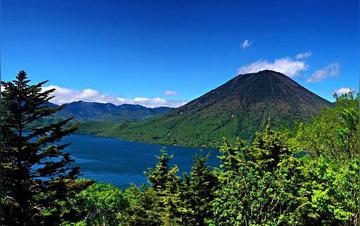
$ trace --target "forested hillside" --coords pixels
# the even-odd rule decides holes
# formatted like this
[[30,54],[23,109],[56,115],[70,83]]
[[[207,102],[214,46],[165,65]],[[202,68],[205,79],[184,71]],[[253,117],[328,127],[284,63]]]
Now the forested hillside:
[[251,141],[254,137],[255,132],[262,131],[267,123],[271,124],[273,128],[282,129],[294,128],[297,123],[308,121],[322,109],[332,107],[331,103],[308,90],[285,75],[274,71],[266,70],[256,73],[239,75],[221,86],[186,104],[164,115],[139,122],[119,124],[99,133],[99,135],[118,137],[131,140],[165,144],[173,144],[187,146],[206,146],[215,147],[221,144],[221,138],[225,137],[234,142],[237,137]]
[[65,104],[64,103],[64,108],[58,112],[56,116],[64,118],[72,116],[78,121],[85,122],[90,121],[105,122],[117,123],[125,121],[133,121],[140,120],[159,115],[169,112],[173,108],[166,107],[148,108],[140,105],[124,104],[120,105],[116,105],[108,103],[104,103],[88,102],[79,101]]

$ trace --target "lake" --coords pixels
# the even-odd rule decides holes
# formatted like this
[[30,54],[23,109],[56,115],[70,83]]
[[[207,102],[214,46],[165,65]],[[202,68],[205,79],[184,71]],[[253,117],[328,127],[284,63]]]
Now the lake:
[[[99,182],[110,183],[123,188],[131,184],[140,185],[147,182],[144,172],[150,167],[154,167],[156,163],[156,159],[155,155],[160,155],[160,149],[165,146],[168,153],[175,156],[170,162],[171,165],[177,165],[180,171],[179,175],[190,170],[192,163],[192,159],[193,155],[201,150],[198,148],[193,148],[163,145],[150,144],[128,141],[112,138],[96,137],[96,136],[81,134],[75,134],[63,139],[63,142],[68,142],[73,143],[65,150],[70,153],[75,160],[75,164],[81,168],[81,177],[93,179]],[[214,149],[209,149],[204,151],[206,153],[210,152],[210,156],[208,162],[209,166],[217,166],[219,162],[217,158],[218,151]]]

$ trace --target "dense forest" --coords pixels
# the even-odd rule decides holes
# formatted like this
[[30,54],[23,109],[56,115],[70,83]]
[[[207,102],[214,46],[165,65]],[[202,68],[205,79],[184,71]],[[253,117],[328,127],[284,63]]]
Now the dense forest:
[[72,133],[78,128],[78,124],[72,123],[71,118],[43,125],[35,122],[53,116],[61,107],[52,107],[48,103],[54,90],[41,91],[45,82],[31,85],[25,72],[21,71],[14,81],[2,83],[1,102],[1,225],[355,225],[360,225],[360,150],[359,95],[355,96],[351,93],[340,96],[335,96],[336,102],[332,108],[324,109],[308,123],[299,123],[295,129],[276,131],[268,125],[263,131],[256,134],[252,142],[241,141],[229,142],[225,139],[220,147],[220,165],[216,167],[207,166],[207,155],[200,153],[193,158],[193,165],[190,172],[180,175],[178,167],[171,164],[172,157],[163,148],[156,157],[157,165],[145,172],[149,183],[141,186],[131,186],[123,190],[115,186],[78,178],[80,169],[72,166],[72,157],[63,151],[68,144],[57,144],[62,138]]

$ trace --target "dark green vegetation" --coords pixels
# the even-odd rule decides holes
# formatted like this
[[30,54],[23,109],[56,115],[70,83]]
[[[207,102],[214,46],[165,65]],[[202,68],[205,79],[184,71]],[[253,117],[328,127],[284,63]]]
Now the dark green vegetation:
[[[165,114],[173,109],[168,107],[149,108],[139,105],[124,104],[122,105],[117,105],[106,103],[87,102],[79,101],[63,105],[61,109],[52,117],[47,117],[42,119],[37,123],[40,125],[44,125],[66,119],[66,118],[73,117],[76,122],[81,122],[77,132],[93,134],[100,134],[106,131],[115,129],[120,124],[128,124],[129,122],[142,120]],[[60,106],[50,103],[49,102],[48,107],[58,107]]]
[[[178,175],[178,167],[169,165],[172,158],[164,149],[158,157],[156,166],[145,172],[149,183],[140,187],[131,186],[124,190],[111,185],[91,182],[77,179],[78,169],[70,166],[71,159],[69,155],[60,151],[66,146],[58,146],[53,143],[75,130],[76,126],[67,126],[69,119],[57,123],[34,127],[34,121],[54,114],[60,108],[49,108],[48,101],[52,90],[41,92],[42,83],[33,86],[29,85],[24,72],[20,72],[16,81],[3,84],[6,90],[2,92],[1,137],[1,225],[187,225],[349,225],[356,226],[360,224],[360,116],[358,103],[360,96],[354,98],[352,94],[338,97],[333,108],[325,109],[307,123],[300,124],[292,130],[275,131],[268,123],[262,132],[258,132],[250,144],[239,139],[233,142],[225,140],[219,148],[221,164],[213,169],[206,164],[208,157],[201,154],[194,156],[194,162],[190,172],[183,175]],[[273,117],[265,117],[271,122]]]
[[[252,140],[255,132],[263,130],[269,121],[273,128],[281,129],[286,128],[293,128],[297,122],[304,121],[308,121],[323,108],[332,107],[331,103],[304,88],[286,76],[282,74],[272,71],[262,71],[262,72],[251,74],[239,75],[218,88],[213,90],[181,107],[171,111],[165,115],[133,123],[127,123],[119,124],[99,133],[98,135],[118,137],[131,140],[148,142],[152,143],[173,144],[188,146],[204,146],[217,147],[221,142],[221,137],[225,137],[234,142],[237,137],[248,140]],[[91,127],[87,130],[91,132]]]
[[131,186],[124,190],[105,184],[95,184],[78,195],[76,199],[78,209],[87,213],[88,217],[76,224],[79,225],[167,225],[350,225],[357,226],[360,222],[360,132],[358,98],[349,95],[338,98],[334,108],[324,110],[309,123],[299,126],[294,133],[273,131],[268,124],[262,133],[257,133],[253,142],[249,145],[240,140],[233,143],[226,141],[219,147],[221,164],[215,168],[211,168],[206,165],[207,156],[199,155],[195,156],[193,166],[190,173],[179,176],[177,167],[168,166],[172,158],[164,149],[157,158],[157,165],[146,172],[150,184],[139,187]]
[[105,131],[112,130],[117,127],[118,123],[126,124],[132,121],[136,121],[145,119],[164,114],[173,109],[168,107],[149,108],[139,105],[129,105],[131,104],[116,105],[108,103],[107,104],[91,102],[86,102],[81,101],[77,102],[73,102],[68,104],[64,104],[63,109],[56,113],[56,117],[52,119],[47,119],[42,122],[45,124],[50,120],[52,122],[61,119],[72,117],[77,121],[81,122],[80,126],[77,132],[87,133],[94,134],[99,134]]
[[56,107],[49,107],[48,101],[53,90],[42,92],[41,87],[45,82],[30,86],[25,72],[21,70],[13,82],[1,83],[4,89],[1,93],[1,145],[0,186],[1,190],[0,203],[0,225],[58,225],[66,221],[72,221],[83,218],[77,210],[73,208],[74,195],[93,183],[89,181],[76,181],[79,173],[79,168],[71,167],[72,160],[68,153],[61,152],[69,144],[55,145],[55,143],[76,130],[78,125],[71,124],[69,119],[61,120],[56,123],[49,124],[42,126],[35,126],[37,121],[54,114],[62,108]]
[[77,102],[73,102],[68,104],[64,104],[64,108],[56,114],[57,116],[66,118],[72,116],[77,120],[82,122],[87,121],[110,122],[132,121],[139,120],[158,115],[165,113],[171,110],[173,108],[163,107],[153,108],[149,108],[139,105],[133,105],[129,104],[117,105],[106,103],[107,104],[102,103],[88,102],[79,101]]
[[[172,110],[174,108],[165,107],[149,108],[139,105],[124,104],[122,105],[117,105],[106,103],[87,102],[79,101],[66,104],[64,104],[60,110],[56,112],[54,116],[41,119],[38,123],[40,125],[45,125],[49,123],[52,123],[72,117],[76,121],[81,123],[77,131],[81,133],[98,134],[98,135],[106,131],[116,129],[119,123],[125,125],[130,122],[142,120],[153,117],[162,115]],[[57,105],[52,103],[48,103],[48,107],[60,107]]]

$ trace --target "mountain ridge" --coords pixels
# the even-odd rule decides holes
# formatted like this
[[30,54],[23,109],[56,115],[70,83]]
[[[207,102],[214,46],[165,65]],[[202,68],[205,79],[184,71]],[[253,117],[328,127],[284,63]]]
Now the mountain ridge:
[[327,108],[333,106],[330,102],[307,89],[285,75],[271,70],[265,70],[259,72],[239,75],[220,86],[178,108],[174,109],[163,115],[134,123],[128,123],[120,125],[110,131],[103,132],[102,135],[113,136],[131,140],[155,143],[172,144],[176,144],[190,146],[200,146],[198,145],[214,146],[218,145],[223,137],[233,138],[238,137],[245,139],[251,139],[255,132],[263,129],[268,121],[276,128],[290,128],[300,121],[308,121],[323,108]]
[[[173,109],[174,108],[166,107],[149,108],[141,105],[125,104],[117,105],[110,103],[87,102],[85,101],[77,101],[73,102],[64,104],[64,108],[58,112],[55,116],[64,118],[72,116],[78,121],[103,121],[107,122],[109,121],[113,122],[141,120],[148,117],[152,117],[158,115],[163,114]],[[56,106],[56,104],[50,103],[52,104]]]

